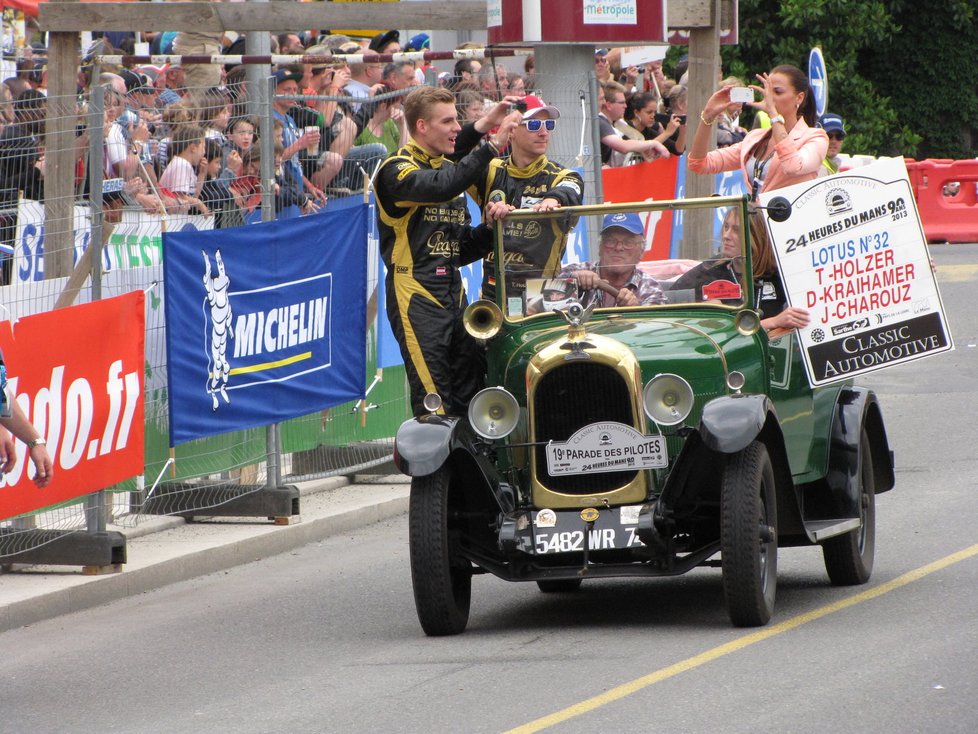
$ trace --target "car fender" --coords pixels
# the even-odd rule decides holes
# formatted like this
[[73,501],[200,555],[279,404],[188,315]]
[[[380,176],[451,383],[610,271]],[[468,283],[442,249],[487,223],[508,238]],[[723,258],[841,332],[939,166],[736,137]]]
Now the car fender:
[[744,450],[761,432],[769,416],[775,414],[774,406],[766,395],[731,395],[713,399],[704,406],[698,431],[707,447],[718,452],[728,454]]
[[[838,498],[843,498],[851,516],[859,517],[859,462],[863,460],[873,461],[874,489],[875,493],[885,492],[894,486],[894,475],[892,458],[877,397],[871,390],[859,387],[850,387],[840,391],[833,419],[827,480],[830,490]],[[860,438],[864,427],[869,440],[872,456],[860,457]]]
[[455,434],[460,418],[451,416],[426,415],[409,419],[402,423],[396,434],[393,456],[393,460],[398,470],[410,476],[426,476],[438,470],[448,458],[455,442]]

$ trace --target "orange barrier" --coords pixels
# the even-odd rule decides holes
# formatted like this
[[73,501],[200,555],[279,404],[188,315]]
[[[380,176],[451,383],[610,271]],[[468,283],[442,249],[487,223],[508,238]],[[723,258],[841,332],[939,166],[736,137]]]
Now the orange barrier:
[[906,160],[907,169],[916,200],[927,242],[978,242],[978,164],[978,160],[958,160],[930,159],[922,161]]

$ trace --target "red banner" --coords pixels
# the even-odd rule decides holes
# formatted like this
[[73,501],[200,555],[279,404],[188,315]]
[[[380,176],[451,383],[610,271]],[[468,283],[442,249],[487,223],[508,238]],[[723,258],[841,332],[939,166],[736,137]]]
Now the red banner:
[[[675,199],[679,158],[674,156],[667,159],[620,167],[602,169],[602,179],[605,203],[643,202]],[[645,250],[642,260],[654,260],[669,259],[671,250],[672,216],[670,211],[649,213],[646,225],[647,239],[651,229],[651,247]]]
[[144,294],[140,290],[118,297],[18,319],[14,325],[9,322],[0,323],[0,343],[8,376],[8,393],[12,395],[45,440],[54,466],[53,480],[44,490],[33,484],[34,469],[23,441],[16,442],[16,467],[0,479],[0,519],[9,518],[91,493],[143,472],[144,464],[144,411],[143,406],[144,344]]

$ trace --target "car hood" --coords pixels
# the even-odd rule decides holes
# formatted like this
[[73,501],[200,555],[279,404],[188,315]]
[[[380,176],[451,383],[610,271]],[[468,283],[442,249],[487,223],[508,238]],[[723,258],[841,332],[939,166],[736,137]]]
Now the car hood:
[[[640,317],[600,318],[587,323],[587,333],[611,338],[628,347],[642,366],[645,380],[661,372],[679,373],[688,379],[704,377],[725,379],[729,370],[742,368],[730,362],[741,363],[745,360],[736,358],[739,353],[751,352],[749,362],[757,362],[756,343],[752,337],[742,335],[734,328],[733,315],[717,314],[695,316],[675,315],[650,317],[645,313]],[[566,338],[568,329],[565,325],[552,328],[517,329],[506,335],[497,354],[509,355],[505,365],[495,365],[506,371],[506,382],[519,381],[527,363],[533,355],[553,343]]]

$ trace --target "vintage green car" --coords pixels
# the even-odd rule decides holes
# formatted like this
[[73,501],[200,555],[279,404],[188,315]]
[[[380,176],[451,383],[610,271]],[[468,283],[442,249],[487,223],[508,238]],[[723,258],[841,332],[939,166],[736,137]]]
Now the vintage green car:
[[[585,207],[543,213],[515,212],[497,234],[495,302],[477,301],[466,311],[467,328],[487,345],[487,388],[475,395],[465,416],[438,415],[440,400],[430,395],[431,414],[404,422],[396,436],[395,463],[412,478],[409,524],[413,587],[420,624],[428,635],[457,634],[468,625],[472,576],[488,572],[509,581],[535,581],[541,591],[570,593],[590,578],[679,575],[699,566],[719,566],[730,620],[737,626],[766,625],[774,610],[778,547],[821,545],[828,576],[834,584],[864,584],[872,572],[875,543],[875,496],[894,485],[893,461],[876,395],[845,381],[813,389],[808,382],[792,330],[778,337],[762,326],[762,299],[771,295],[771,284],[753,274],[750,223],[746,198],[717,198]],[[585,235],[601,265],[534,265],[521,243],[539,233]],[[687,258],[657,257],[647,232],[660,216],[684,215]],[[711,231],[725,222],[719,252],[694,233]],[[609,282],[635,265],[626,293]]]

